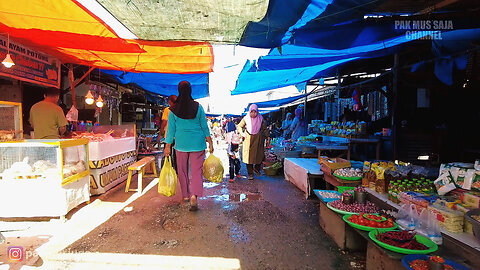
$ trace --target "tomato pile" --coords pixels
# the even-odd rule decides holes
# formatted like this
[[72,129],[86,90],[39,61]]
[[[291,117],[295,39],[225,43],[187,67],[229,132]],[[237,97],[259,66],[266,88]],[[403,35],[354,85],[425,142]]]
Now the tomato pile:
[[358,215],[353,215],[348,218],[348,222],[349,221],[356,224],[368,227],[377,228],[390,228],[394,227],[394,223],[392,219],[391,218],[385,219],[384,217],[376,215],[366,214],[361,213]]

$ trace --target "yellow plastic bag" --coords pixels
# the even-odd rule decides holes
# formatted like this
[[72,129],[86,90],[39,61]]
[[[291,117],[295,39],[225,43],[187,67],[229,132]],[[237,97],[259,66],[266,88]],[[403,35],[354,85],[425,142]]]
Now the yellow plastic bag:
[[165,157],[165,161],[160,174],[158,186],[158,191],[159,193],[168,197],[175,195],[176,191],[177,179],[177,175],[171,164],[171,158],[172,157],[169,156]]
[[223,166],[219,158],[218,158],[212,154],[210,154],[208,158],[205,161],[203,165],[203,176],[208,180],[212,182],[221,182],[223,178],[223,174],[224,170]]

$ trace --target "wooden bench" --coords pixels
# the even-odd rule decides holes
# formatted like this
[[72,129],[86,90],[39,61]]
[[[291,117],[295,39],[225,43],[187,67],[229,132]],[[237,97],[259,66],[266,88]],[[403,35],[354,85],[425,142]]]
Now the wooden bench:
[[142,181],[143,175],[145,171],[146,166],[150,164],[152,167],[153,172],[156,177],[157,177],[157,173],[156,169],[155,158],[154,156],[147,156],[136,162],[132,164],[128,167],[128,175],[126,187],[125,192],[126,192],[130,191],[129,187],[130,187],[131,178],[134,171],[138,171],[138,186],[137,191],[141,193],[142,191],[143,185]]

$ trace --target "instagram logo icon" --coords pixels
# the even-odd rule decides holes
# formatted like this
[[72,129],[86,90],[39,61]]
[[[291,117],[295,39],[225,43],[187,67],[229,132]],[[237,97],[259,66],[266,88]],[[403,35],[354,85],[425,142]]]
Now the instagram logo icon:
[[19,262],[23,260],[24,252],[23,247],[21,246],[10,246],[7,248],[8,256],[8,260],[11,262]]

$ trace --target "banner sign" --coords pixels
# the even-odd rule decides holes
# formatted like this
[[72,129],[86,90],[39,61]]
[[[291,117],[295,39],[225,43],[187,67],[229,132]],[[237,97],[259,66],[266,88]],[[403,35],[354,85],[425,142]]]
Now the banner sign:
[[48,55],[14,42],[10,38],[9,46],[9,50],[7,48],[7,36],[0,35],[0,61],[4,59],[9,52],[15,65],[9,69],[0,64],[0,75],[16,79],[46,86],[60,88],[60,72],[61,64],[59,60]]
[[90,180],[90,192],[92,195],[104,193],[128,178],[128,166],[136,162],[137,157],[136,148],[136,137],[126,137],[117,139],[97,142],[89,142],[88,146],[89,154]]
[[128,175],[128,167],[132,164],[136,162],[136,150],[122,153],[101,160],[97,160],[89,161],[90,173],[90,193],[93,195],[105,193],[109,189],[126,180]]

